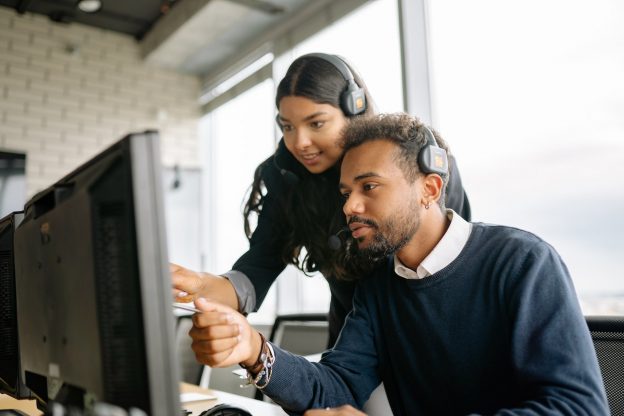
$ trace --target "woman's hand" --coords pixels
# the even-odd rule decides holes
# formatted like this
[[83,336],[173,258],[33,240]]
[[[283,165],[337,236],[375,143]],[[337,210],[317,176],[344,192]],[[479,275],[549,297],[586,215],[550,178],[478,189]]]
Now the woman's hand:
[[179,265],[172,263],[169,264],[172,281],[172,293],[175,302],[190,302],[201,295],[205,284],[202,274],[185,268]]
[[193,327],[188,334],[193,338],[192,347],[196,357],[200,363],[214,367],[225,367],[241,363],[248,365],[254,364],[261,350],[261,339],[258,332],[251,327],[245,317],[228,306],[198,298],[195,302],[195,306],[203,312],[193,315]]
[[366,416],[366,414],[356,409],[349,405],[344,405],[336,408],[316,409],[309,410],[304,413],[304,416]]
[[170,270],[172,282],[172,293],[174,302],[180,302],[184,303],[193,301],[201,297],[216,301],[238,310],[238,299],[234,288],[228,279],[223,277],[208,273],[203,273],[192,271],[174,263],[170,263]]

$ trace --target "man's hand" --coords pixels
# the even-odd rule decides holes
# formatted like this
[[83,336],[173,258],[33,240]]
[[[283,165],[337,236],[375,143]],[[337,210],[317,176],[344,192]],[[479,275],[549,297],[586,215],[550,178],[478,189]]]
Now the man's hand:
[[344,405],[336,408],[316,409],[309,410],[304,413],[304,416],[366,416],[366,414],[356,409],[349,405]]
[[261,342],[259,334],[249,324],[244,316],[227,306],[198,297],[195,301],[195,306],[203,312],[193,315],[193,328],[188,332],[193,340],[192,348],[199,362],[212,367],[225,367],[241,363],[248,365],[254,364],[260,352]]

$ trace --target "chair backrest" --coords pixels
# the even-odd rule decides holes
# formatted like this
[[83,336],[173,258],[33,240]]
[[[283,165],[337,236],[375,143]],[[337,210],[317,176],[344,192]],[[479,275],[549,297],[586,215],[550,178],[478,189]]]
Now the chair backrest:
[[[296,314],[278,315],[275,320],[270,333],[268,340],[286,350],[292,353],[300,355],[312,355],[320,353],[326,350],[329,336],[328,323],[328,315],[325,313],[305,313],[301,314]],[[259,400],[263,400],[263,395],[260,390],[256,390],[255,398]]]
[[176,337],[175,341],[177,354],[179,358],[181,381],[197,385],[199,384],[204,365],[198,363],[191,348],[192,340],[188,334],[193,325],[190,314],[189,316],[180,316],[177,318]]
[[319,313],[306,313],[300,314],[278,315],[275,320],[269,337],[269,341],[292,353],[300,355],[308,355],[320,353],[327,349],[328,335],[328,319],[327,314]]
[[586,316],[586,320],[593,340],[603,379],[611,412],[613,416],[624,416],[624,316]]

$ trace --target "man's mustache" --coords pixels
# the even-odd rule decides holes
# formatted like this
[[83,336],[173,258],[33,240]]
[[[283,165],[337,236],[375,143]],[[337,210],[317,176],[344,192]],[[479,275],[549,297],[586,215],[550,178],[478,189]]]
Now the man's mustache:
[[357,216],[353,216],[348,220],[348,225],[349,225],[356,222],[364,224],[371,227],[378,228],[378,224],[374,221],[369,219],[362,218]]

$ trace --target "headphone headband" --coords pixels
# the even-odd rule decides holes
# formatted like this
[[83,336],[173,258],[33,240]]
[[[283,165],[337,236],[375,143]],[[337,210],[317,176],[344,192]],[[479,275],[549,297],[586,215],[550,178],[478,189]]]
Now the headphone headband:
[[306,58],[317,58],[325,61],[329,63],[340,72],[347,84],[347,88],[341,93],[340,100],[340,105],[343,112],[348,116],[352,116],[360,114],[366,111],[367,105],[364,89],[357,85],[354,76],[346,62],[343,59],[336,55],[321,53],[311,53],[302,56],[297,59]]
[[341,74],[345,80],[345,81],[350,82],[352,81],[355,82],[354,77],[351,71],[344,60],[336,55],[327,54],[323,53],[311,53],[302,56],[299,58],[304,58],[313,57],[321,59],[326,61],[332,64]]

